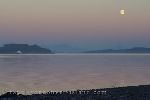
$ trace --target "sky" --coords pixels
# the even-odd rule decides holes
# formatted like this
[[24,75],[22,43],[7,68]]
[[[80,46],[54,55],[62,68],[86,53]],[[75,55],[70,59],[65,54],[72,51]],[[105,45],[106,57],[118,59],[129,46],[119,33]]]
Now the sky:
[[[92,50],[97,49],[116,48],[116,49],[120,48],[141,47],[141,46],[150,47],[150,0],[0,0],[0,44],[9,43],[19,43],[38,44],[54,49],[61,49],[61,47],[70,50],[68,49]],[[125,10],[125,15],[120,15],[120,10]]]

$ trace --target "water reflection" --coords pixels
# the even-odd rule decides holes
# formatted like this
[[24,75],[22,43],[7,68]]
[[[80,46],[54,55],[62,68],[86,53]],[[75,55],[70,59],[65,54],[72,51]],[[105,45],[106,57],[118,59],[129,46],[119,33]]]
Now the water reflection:
[[86,89],[106,87],[128,85],[149,84],[150,82],[149,75],[150,77],[150,55],[127,55],[121,54],[117,55],[113,54],[114,55],[109,55],[105,54],[101,55],[96,54],[92,55],[92,54],[87,55],[77,54],[76,55],[70,54],[55,54],[53,55],[0,55],[0,90],[16,90],[25,91],[23,90],[29,91],[33,90],[38,91],[38,90],[45,91],[53,90],[54,91],[67,90]]

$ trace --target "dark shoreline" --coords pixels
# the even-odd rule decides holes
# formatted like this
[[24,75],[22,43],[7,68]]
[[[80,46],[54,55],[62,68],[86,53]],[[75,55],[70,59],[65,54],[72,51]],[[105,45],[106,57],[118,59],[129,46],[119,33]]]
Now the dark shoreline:
[[59,92],[50,92],[38,94],[34,94],[28,95],[19,94],[16,92],[8,92],[0,96],[0,100],[150,100],[150,85],[140,85],[138,86],[134,86],[120,87],[108,88],[100,89],[82,90],[73,91]]

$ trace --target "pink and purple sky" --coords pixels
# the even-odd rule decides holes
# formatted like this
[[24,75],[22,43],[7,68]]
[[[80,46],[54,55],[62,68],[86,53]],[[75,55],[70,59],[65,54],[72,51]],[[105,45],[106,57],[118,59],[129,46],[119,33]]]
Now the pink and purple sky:
[[[0,44],[9,43],[21,43],[38,44],[50,47],[53,45],[69,45],[80,48],[85,49],[93,49],[116,48],[128,48],[138,46],[143,46],[150,47],[150,0],[0,0]],[[124,9],[126,13],[125,15],[120,15],[120,9]]]

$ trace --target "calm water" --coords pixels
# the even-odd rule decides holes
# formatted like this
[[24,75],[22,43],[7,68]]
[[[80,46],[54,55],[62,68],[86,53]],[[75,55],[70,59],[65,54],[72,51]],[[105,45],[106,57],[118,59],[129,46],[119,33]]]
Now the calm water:
[[135,55],[123,54],[54,54],[50,55],[0,55],[0,90],[3,91],[13,90],[24,91],[50,91],[48,90],[57,91],[66,90],[87,89],[100,88],[104,87],[123,86],[131,85],[148,84],[150,83],[150,55],[139,55],[133,54]]

